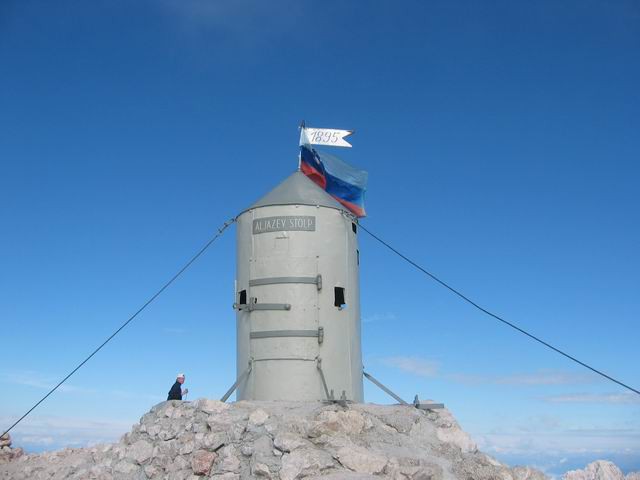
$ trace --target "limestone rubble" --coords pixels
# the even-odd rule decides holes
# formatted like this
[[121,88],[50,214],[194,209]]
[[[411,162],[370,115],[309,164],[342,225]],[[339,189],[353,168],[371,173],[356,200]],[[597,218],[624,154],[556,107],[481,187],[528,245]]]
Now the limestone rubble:
[[599,460],[586,465],[585,469],[569,471],[562,476],[563,480],[640,480],[640,472],[631,473],[625,476],[619,468],[613,463],[609,461]]
[[408,406],[385,406],[370,404],[329,405],[306,402],[240,402],[228,404],[213,400],[201,399],[194,402],[169,401],[158,404],[116,444],[22,456],[0,466],[0,479],[137,479],[169,479],[174,480],[207,478],[225,480],[254,478],[267,480],[328,479],[467,480],[535,480],[548,478],[535,469],[519,467],[512,469],[481,453],[447,410],[425,411]]
[[5,434],[0,437],[0,465],[21,457],[24,453],[22,448],[11,448],[12,443],[11,438],[9,434]]

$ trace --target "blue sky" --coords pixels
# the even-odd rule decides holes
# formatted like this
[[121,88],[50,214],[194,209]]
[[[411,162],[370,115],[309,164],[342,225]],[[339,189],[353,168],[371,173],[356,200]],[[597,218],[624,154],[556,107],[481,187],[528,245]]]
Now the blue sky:
[[[639,214],[640,8],[635,1],[443,2],[225,1],[196,0],[57,2],[4,0],[0,5],[0,316],[2,324],[0,422],[7,427],[152,295],[223,223],[264,194],[296,168],[299,120],[312,126],[356,129],[352,150],[339,152],[343,159],[370,172],[365,226],[479,303],[602,370],[638,388],[640,293]],[[640,399],[475,311],[361,233],[360,237],[364,360],[368,370],[408,400],[415,394],[445,403],[485,451],[507,462],[535,464],[554,474],[601,457],[617,461],[625,470],[640,469]],[[165,395],[176,372],[185,370],[193,397],[219,397],[235,379],[235,317],[232,309],[236,235],[232,228],[166,293],[14,431],[18,442],[35,451],[116,438]],[[366,385],[367,401],[389,402],[385,395]]]

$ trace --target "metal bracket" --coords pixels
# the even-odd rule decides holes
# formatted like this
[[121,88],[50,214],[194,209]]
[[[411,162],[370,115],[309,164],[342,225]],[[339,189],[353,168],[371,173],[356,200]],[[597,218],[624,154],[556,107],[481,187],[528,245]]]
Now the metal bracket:
[[252,369],[252,365],[253,361],[251,360],[250,360],[247,368],[236,381],[223,396],[220,401],[225,402],[229,397],[236,389],[241,382],[248,376]]
[[320,274],[314,277],[297,277],[293,276],[289,277],[278,277],[262,278],[249,280],[249,286],[255,286],[277,284],[312,284],[316,285],[318,290],[322,290],[322,277]]
[[257,297],[250,297],[248,304],[234,304],[234,308],[236,308],[239,310],[246,310],[250,312],[256,310],[287,310],[287,311],[291,309],[291,304],[265,303],[257,303]]
[[294,357],[268,357],[264,358],[255,358],[254,357],[253,362],[269,361],[306,361],[315,362],[316,358]]
[[346,392],[347,391],[343,390],[340,398],[336,403],[340,404],[343,407],[347,407],[347,403],[348,401],[346,396]]
[[416,393],[413,403],[414,407],[419,409],[426,410],[430,410],[441,409],[445,408],[443,403],[420,403],[420,401],[417,394]]
[[291,305],[286,303],[282,304],[276,303],[257,303],[257,297],[250,297],[249,307],[249,311],[258,310],[291,310]]
[[341,394],[340,399],[336,399],[333,388],[329,391],[327,386],[326,379],[323,372],[322,367],[322,361],[320,357],[317,357],[316,360],[317,368],[320,374],[321,379],[323,387],[326,397],[328,403],[337,403],[343,407],[347,407],[349,401],[347,398],[345,389]]
[[291,337],[320,337],[320,329],[316,330],[278,330],[258,331],[250,332],[250,338],[253,339],[268,338]]

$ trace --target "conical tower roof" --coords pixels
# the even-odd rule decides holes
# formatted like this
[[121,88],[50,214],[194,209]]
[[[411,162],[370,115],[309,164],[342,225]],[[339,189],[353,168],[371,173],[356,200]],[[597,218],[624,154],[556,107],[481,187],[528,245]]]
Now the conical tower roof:
[[247,209],[248,210],[259,207],[277,205],[303,205],[320,206],[338,209],[350,213],[347,209],[324,190],[317,185],[300,171],[296,171],[272,190]]

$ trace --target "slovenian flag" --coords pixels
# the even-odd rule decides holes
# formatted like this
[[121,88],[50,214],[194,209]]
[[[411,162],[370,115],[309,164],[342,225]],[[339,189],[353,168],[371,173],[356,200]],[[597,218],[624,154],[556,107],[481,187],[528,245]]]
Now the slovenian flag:
[[335,156],[322,152],[317,151],[308,144],[300,144],[300,167],[301,171],[349,210],[358,217],[365,217],[364,200],[368,175],[366,171],[356,169]]

